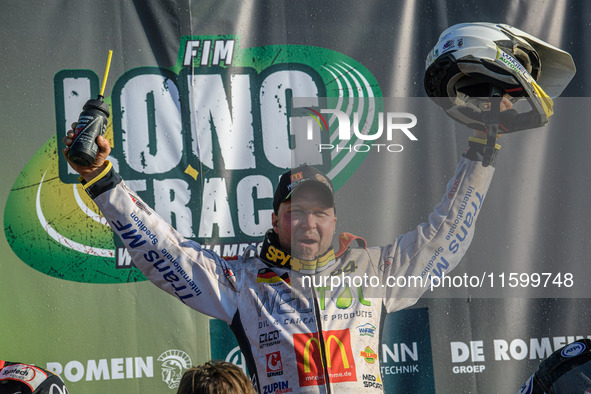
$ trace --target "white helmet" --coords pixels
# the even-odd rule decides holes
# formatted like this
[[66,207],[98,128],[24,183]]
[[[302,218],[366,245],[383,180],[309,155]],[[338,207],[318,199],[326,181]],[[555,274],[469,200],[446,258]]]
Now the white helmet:
[[424,84],[427,94],[453,118],[469,127],[482,130],[486,129],[481,112],[490,105],[489,95],[492,86],[502,89],[504,94],[509,96],[514,105],[512,109],[501,113],[499,119],[499,132],[509,132],[544,126],[553,112],[553,103],[551,97],[559,96],[575,74],[575,66],[571,55],[520,30],[504,24],[484,23],[464,23],[455,25],[445,30],[439,38],[438,42],[427,57]]

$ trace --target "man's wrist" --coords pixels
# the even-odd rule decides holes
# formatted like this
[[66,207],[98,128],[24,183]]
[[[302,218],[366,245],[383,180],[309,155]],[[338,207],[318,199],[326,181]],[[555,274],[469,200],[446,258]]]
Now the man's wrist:
[[[111,162],[107,160],[104,166],[98,167],[103,171],[88,181],[81,176],[79,179],[82,184],[84,189],[89,196],[94,199],[103,193],[117,186],[122,180],[118,173],[114,170]],[[90,171],[87,175],[90,177]]]
[[83,179],[87,182],[90,182],[95,178],[103,173],[108,166],[108,162],[106,160],[101,166],[91,171],[81,175]]
[[[474,137],[468,137],[468,149],[464,152],[462,156],[470,160],[474,161],[478,161],[482,162],[484,157],[487,140]],[[495,148],[493,151],[492,157],[490,163],[491,166],[495,167],[496,158],[497,154],[501,147],[499,144],[495,144]]]

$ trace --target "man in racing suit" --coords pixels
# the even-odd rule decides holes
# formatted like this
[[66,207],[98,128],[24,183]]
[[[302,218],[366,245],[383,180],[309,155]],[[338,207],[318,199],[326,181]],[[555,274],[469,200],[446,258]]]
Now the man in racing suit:
[[[135,264],[151,282],[195,310],[228,323],[235,334],[246,361],[253,385],[260,392],[293,391],[309,393],[336,392],[382,392],[380,370],[380,329],[386,314],[412,305],[427,290],[431,277],[441,277],[457,265],[466,251],[473,237],[475,224],[494,171],[493,165],[484,168],[481,162],[486,141],[472,137],[442,198],[427,220],[414,230],[395,239],[388,246],[368,248],[361,238],[346,234],[339,236],[340,248],[336,253],[331,246],[336,220],[333,204],[332,185],[326,176],[307,166],[293,170],[282,177],[274,200],[273,228],[265,237],[261,252],[255,256],[252,248],[242,256],[226,260],[195,242],[184,238],[128,188],[106,159],[110,151],[108,140],[98,137],[100,152],[94,164],[86,168],[70,163],[82,176],[85,190],[94,200],[128,250]],[[422,277],[423,282],[407,287],[382,286],[389,277]],[[308,189],[303,203],[294,201],[301,185],[317,185]],[[301,219],[306,230],[298,235],[293,222]],[[72,130],[63,140],[67,146],[72,144]],[[377,282],[368,283],[368,278],[377,278]],[[323,219],[324,229],[316,228]]]

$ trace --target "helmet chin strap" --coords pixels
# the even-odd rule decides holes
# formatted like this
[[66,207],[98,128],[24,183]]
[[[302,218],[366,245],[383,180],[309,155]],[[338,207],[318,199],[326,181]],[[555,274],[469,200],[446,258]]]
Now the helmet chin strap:
[[491,84],[490,93],[490,105],[487,110],[482,112],[482,118],[487,131],[487,141],[482,162],[482,166],[486,167],[490,165],[493,155],[496,143],[499,123],[500,106],[504,91],[497,86]]

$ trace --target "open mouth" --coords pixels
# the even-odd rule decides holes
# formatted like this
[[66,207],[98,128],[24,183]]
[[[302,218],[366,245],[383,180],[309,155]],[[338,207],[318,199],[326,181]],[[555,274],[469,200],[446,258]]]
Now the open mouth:
[[299,242],[300,243],[304,245],[313,245],[317,243],[317,241],[315,239],[311,238],[302,238],[304,239],[300,239]]

